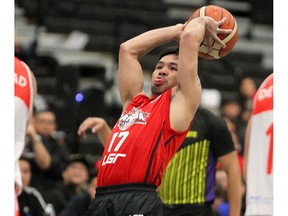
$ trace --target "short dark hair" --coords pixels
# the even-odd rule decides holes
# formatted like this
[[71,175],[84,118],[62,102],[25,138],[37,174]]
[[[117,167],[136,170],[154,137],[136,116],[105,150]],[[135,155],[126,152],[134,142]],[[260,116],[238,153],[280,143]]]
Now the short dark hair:
[[66,169],[70,164],[75,162],[79,162],[83,164],[84,164],[88,171],[90,171],[90,165],[86,157],[85,156],[85,155],[78,153],[74,153],[76,154],[70,154],[67,159],[64,169]]
[[163,50],[162,51],[159,56],[158,60],[167,55],[172,54],[179,55],[179,46],[170,46],[172,47],[168,47]]

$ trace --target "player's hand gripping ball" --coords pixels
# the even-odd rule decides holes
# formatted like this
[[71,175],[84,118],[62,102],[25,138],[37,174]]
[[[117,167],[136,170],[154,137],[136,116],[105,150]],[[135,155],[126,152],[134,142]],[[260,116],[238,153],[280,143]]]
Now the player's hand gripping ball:
[[208,5],[197,9],[189,18],[189,20],[190,20],[197,17],[202,17],[207,16],[212,17],[215,21],[219,21],[223,18],[226,17],[226,21],[219,27],[222,29],[232,29],[232,32],[229,34],[219,34],[218,37],[226,44],[226,48],[222,48],[218,43],[214,41],[213,44],[212,51],[210,54],[207,45],[203,41],[199,49],[199,56],[205,59],[211,60],[215,59],[219,59],[225,56],[232,50],[236,43],[238,38],[238,28],[237,23],[235,19],[231,13],[229,11],[222,7],[214,5]]

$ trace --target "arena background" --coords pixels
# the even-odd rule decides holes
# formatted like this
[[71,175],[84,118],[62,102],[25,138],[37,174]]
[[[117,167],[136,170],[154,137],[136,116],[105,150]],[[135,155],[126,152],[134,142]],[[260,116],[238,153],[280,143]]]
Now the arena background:
[[[273,1],[269,0],[149,0],[141,1],[125,0],[15,0],[15,29],[23,50],[22,57],[35,73],[38,83],[38,92],[47,103],[49,108],[55,112],[57,116],[59,135],[65,136],[74,151],[97,156],[101,155],[103,149],[96,136],[91,135],[84,140],[77,140],[75,133],[79,123],[89,116],[98,116],[105,117],[110,124],[114,124],[121,111],[116,78],[118,48],[120,43],[138,34],[150,29],[186,21],[186,20],[194,10],[204,5],[213,4],[224,7],[234,15],[237,21],[239,29],[239,37],[236,45],[231,53],[222,59],[210,61],[199,59],[199,73],[203,88],[207,92],[208,102],[210,97],[219,98],[213,105],[203,101],[205,105],[210,106],[214,109],[220,103],[237,95],[239,81],[243,76],[250,75],[258,85],[273,71]],[[156,49],[142,59],[142,65],[147,73],[147,82],[150,78],[150,74],[160,49]],[[39,98],[37,108],[44,107]],[[149,91],[149,85],[145,86],[145,90]]]

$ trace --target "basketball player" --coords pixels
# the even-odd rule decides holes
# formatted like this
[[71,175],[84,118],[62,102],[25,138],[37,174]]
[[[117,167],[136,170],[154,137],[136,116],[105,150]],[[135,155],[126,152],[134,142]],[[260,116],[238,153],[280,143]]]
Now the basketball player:
[[14,156],[15,166],[15,215],[19,215],[19,212],[17,198],[22,186],[21,174],[19,166],[19,159],[21,155],[24,148],[25,142],[25,138],[28,121],[31,116],[33,109],[33,101],[37,91],[37,85],[36,80],[33,74],[27,65],[16,57],[14,57],[14,98],[15,116],[14,114],[15,122],[15,129],[14,133],[15,147],[14,152],[15,152]]
[[[147,31],[121,44],[119,54],[119,71],[118,75],[119,91],[123,109],[121,117],[113,128],[103,152],[97,180],[96,197],[91,203],[87,211],[86,216],[100,215],[105,216],[111,215],[118,216],[128,215],[157,216],[162,215],[162,203],[155,189],[160,185],[163,173],[169,161],[179,148],[189,129],[190,124],[199,105],[201,93],[201,86],[198,76],[198,52],[200,44],[206,39],[210,52],[213,39],[223,47],[225,47],[224,43],[218,38],[217,34],[228,34],[232,31],[218,28],[225,22],[225,18],[218,22],[209,17],[203,17],[194,19],[187,23],[170,26]],[[143,91],[144,78],[139,59],[158,46],[172,41],[179,41],[179,50],[175,55],[175,49],[165,51],[160,57],[152,76],[151,97],[146,96]]]
[[[240,212],[242,192],[241,191],[241,179],[240,168],[238,162],[237,155],[231,135],[226,125],[225,121],[208,110],[199,107],[193,119],[193,123],[184,141],[179,149],[169,163],[164,173],[162,182],[158,190],[160,197],[164,204],[163,213],[164,216],[215,216],[211,206],[215,198],[215,174],[217,161],[221,162],[221,166],[226,173],[228,178],[228,199],[230,216],[239,216]],[[83,121],[79,127],[78,132],[80,135],[84,135],[88,129],[92,129],[93,133],[97,134],[101,142],[104,146],[111,130],[104,119],[96,117],[89,117]]]
[[252,110],[252,115],[248,123],[246,133],[244,151],[246,186],[246,209],[245,216],[260,216],[262,215],[269,216],[273,215],[273,73],[264,80],[264,81],[259,88],[254,98]]

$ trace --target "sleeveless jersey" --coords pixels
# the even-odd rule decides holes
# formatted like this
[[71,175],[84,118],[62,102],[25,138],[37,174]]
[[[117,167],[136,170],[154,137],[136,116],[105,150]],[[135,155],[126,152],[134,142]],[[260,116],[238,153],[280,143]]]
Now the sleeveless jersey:
[[153,184],[157,187],[161,183],[163,172],[169,161],[178,149],[185,137],[189,128],[184,132],[177,132],[170,127],[170,106],[171,88],[157,97],[149,98],[143,94],[136,96],[124,111],[112,130],[102,156],[101,162],[97,179],[97,187],[116,185],[118,184],[137,183],[142,183]]
[[21,155],[25,145],[25,138],[27,123],[29,117],[29,113],[32,109],[33,103],[33,87],[32,78],[31,72],[28,66],[22,61],[15,57],[14,60],[14,99],[15,113],[14,117],[15,119],[15,130],[14,134],[15,146],[14,152],[15,152],[14,156],[15,162],[15,178],[16,184],[20,186],[22,185],[21,180],[21,175],[18,164],[18,160]]
[[253,109],[249,145],[247,163],[247,181],[246,204],[246,210],[245,215],[273,215],[273,73],[263,82],[258,90],[253,103]]
[[185,139],[177,153],[173,157],[165,170],[159,192],[160,197],[164,204],[202,204],[206,202],[212,202],[215,198],[215,177],[217,158],[236,150],[235,149],[231,135],[223,119],[215,115],[206,109],[198,108],[192,123],[192,125]]

